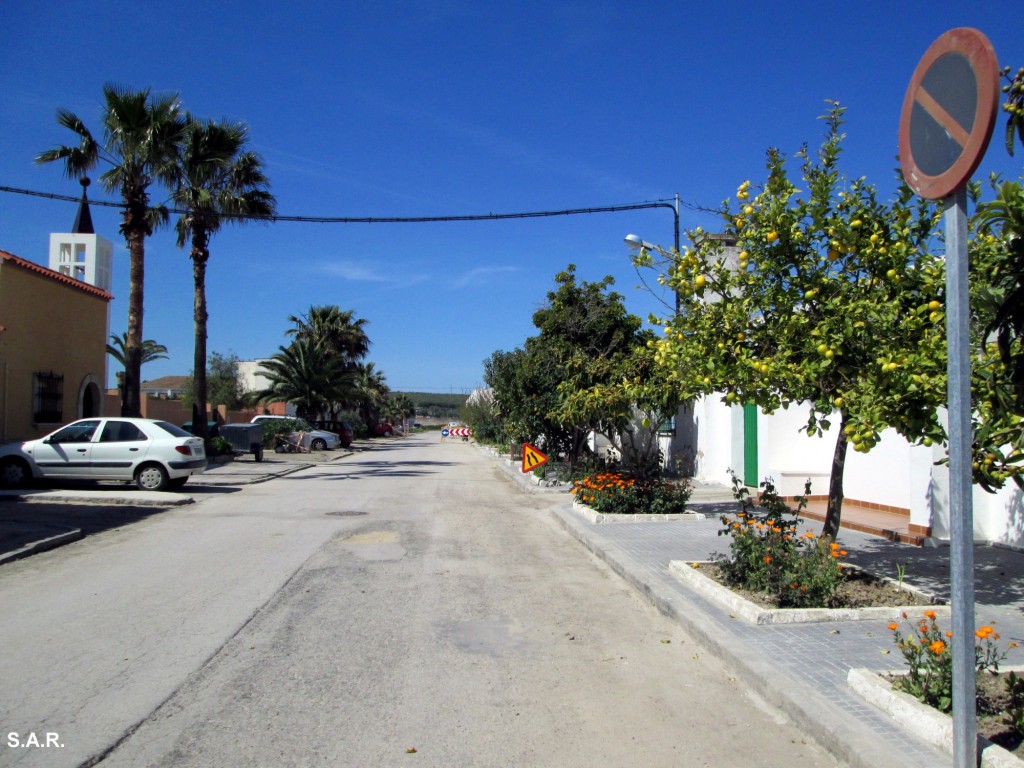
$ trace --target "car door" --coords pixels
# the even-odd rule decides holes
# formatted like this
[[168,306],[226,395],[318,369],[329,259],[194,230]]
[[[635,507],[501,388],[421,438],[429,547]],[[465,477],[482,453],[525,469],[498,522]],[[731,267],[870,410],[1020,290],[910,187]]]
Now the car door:
[[91,465],[92,439],[101,422],[97,420],[84,420],[72,423],[34,444],[31,450],[32,457],[44,476],[60,478],[88,478],[91,474]]
[[97,479],[115,479],[132,480],[137,465],[145,457],[150,445],[150,439],[137,425],[130,421],[117,419],[108,419],[104,423],[99,435],[98,440],[94,440],[92,448],[92,476]]

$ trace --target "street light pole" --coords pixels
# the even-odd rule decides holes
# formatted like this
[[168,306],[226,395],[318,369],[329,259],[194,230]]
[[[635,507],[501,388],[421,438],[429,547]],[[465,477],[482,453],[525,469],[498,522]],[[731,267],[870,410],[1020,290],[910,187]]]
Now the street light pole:
[[[679,214],[680,198],[676,192],[673,202],[658,202],[648,204],[644,207],[663,207],[672,210],[674,217],[674,235],[673,248],[674,258],[677,266],[680,253],[680,218]],[[628,234],[624,239],[628,247],[634,250],[645,249],[652,250],[657,247],[648,243],[635,234]],[[680,306],[679,291],[675,290],[675,312],[678,316]]]

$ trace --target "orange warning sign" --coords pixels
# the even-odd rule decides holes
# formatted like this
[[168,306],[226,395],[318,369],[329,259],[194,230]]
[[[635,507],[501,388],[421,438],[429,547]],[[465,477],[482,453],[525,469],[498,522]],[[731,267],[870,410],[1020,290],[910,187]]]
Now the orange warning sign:
[[522,467],[521,471],[525,473],[529,472],[548,462],[549,458],[530,444],[524,444],[522,455]]

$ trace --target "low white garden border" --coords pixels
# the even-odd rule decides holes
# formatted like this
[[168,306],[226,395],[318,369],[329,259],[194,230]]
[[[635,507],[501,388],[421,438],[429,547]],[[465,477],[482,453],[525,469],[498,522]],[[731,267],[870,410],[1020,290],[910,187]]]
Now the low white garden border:
[[[883,674],[903,674],[898,672],[877,672],[862,668],[854,668],[848,672],[848,685],[859,695],[872,705],[882,710],[900,725],[928,742],[939,746],[949,754],[953,754],[953,724],[952,717],[922,703],[907,693],[893,689],[891,683]],[[1002,748],[979,736],[978,745],[982,768],[1024,768],[1024,761]],[[1005,667],[1000,671],[1024,671],[1023,667]]]
[[574,499],[572,508],[593,524],[626,522],[630,523],[643,522],[687,521],[704,520],[708,516],[702,513],[690,512],[671,514],[621,514],[601,513]]
[[[726,608],[731,614],[757,625],[826,622],[842,622],[864,620],[892,621],[901,619],[903,613],[915,607],[875,607],[838,609],[816,608],[793,608],[775,609],[765,608],[748,600],[700,572],[700,566],[711,565],[711,561],[692,561],[672,560],[669,565],[670,574],[704,597]],[[948,616],[952,613],[949,605],[933,605],[929,607],[940,616]],[[926,595],[920,591],[903,583],[901,589]]]

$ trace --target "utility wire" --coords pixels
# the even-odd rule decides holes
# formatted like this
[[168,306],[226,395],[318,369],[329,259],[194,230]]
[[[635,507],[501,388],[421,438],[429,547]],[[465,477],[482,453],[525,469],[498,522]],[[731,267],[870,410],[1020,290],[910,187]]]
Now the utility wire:
[[[672,201],[665,199],[620,205],[528,212],[418,217],[332,217],[285,215],[254,216],[221,214],[223,218],[242,218],[253,220],[278,222],[282,221],[308,223],[364,223],[368,224],[383,223],[422,223],[522,219],[601,213],[658,208],[675,209]],[[0,191],[69,202],[80,202],[80,197],[1,186]],[[123,203],[106,201],[88,200],[89,205],[123,208]],[[185,210],[170,208],[165,210],[170,213],[187,214]],[[706,212],[706,208],[685,204],[688,209]]]

